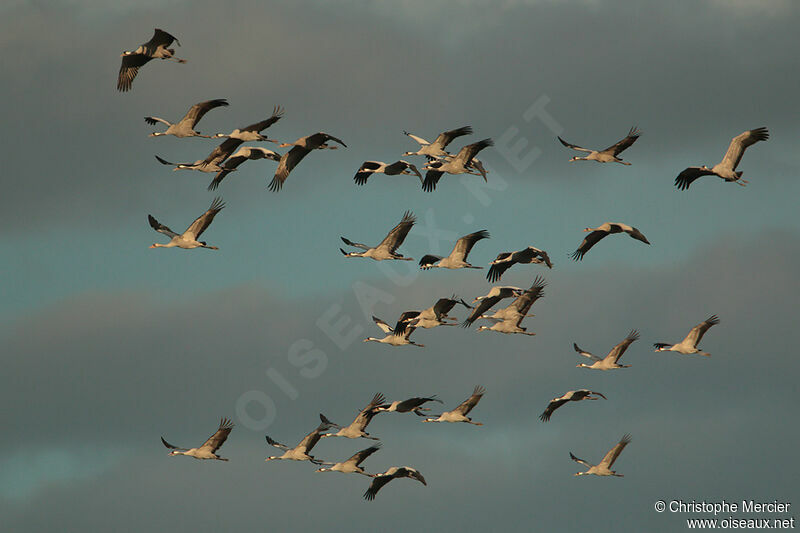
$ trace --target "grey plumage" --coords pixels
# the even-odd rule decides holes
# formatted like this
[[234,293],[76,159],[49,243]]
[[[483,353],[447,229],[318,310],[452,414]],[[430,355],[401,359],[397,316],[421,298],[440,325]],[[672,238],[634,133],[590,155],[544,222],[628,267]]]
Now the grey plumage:
[[599,396],[600,398],[607,399],[602,393],[596,392],[586,389],[570,390],[559,397],[553,398],[548,404],[545,410],[539,417],[541,421],[545,422],[549,421],[554,411],[564,405],[570,402],[586,400],[597,400]]
[[717,315],[713,315],[709,318],[692,328],[687,336],[679,343],[673,345],[666,343],[655,343],[656,352],[667,351],[672,351],[688,355],[697,354],[709,357],[711,354],[698,349],[698,345],[704,335],[711,327],[720,323],[719,319]]
[[490,233],[486,230],[480,230],[480,231],[468,234],[458,239],[451,253],[446,257],[442,257],[428,254],[422,257],[419,262],[420,268],[424,270],[432,268],[461,269],[466,268],[479,269],[483,267],[476,267],[467,262],[467,257],[476,243],[480,240],[490,238]]
[[401,220],[376,247],[371,247],[361,243],[354,242],[344,237],[340,237],[343,242],[347,245],[364,250],[363,252],[346,252],[340,248],[341,253],[346,257],[367,257],[377,261],[386,260],[414,260],[396,252],[400,245],[401,246],[411,229],[416,222],[416,218],[410,211],[406,211]]
[[598,242],[610,234],[622,233],[626,233],[632,238],[649,245],[651,244],[644,235],[636,228],[623,223],[607,222],[596,228],[587,228],[583,230],[590,233],[583,240],[577,249],[571,256],[573,260],[578,261],[582,260],[585,254]]
[[219,448],[223,445],[234,426],[231,420],[227,418],[222,418],[216,432],[210,437],[199,447],[190,449],[182,448],[169,444],[162,436],[161,440],[164,446],[172,450],[169,455],[171,456],[180,455],[184,455],[203,460],[211,459],[224,461],[228,461],[228,459],[220,457],[216,453]]
[[706,166],[696,167],[689,167],[682,171],[675,180],[676,187],[680,190],[687,190],[696,179],[706,175],[715,175],[728,182],[734,182],[744,187],[749,181],[741,179],[743,173],[736,170],[745,150],[750,146],[760,141],[765,141],[769,139],[769,133],[766,127],[762,127],[746,131],[732,139],[727,151],[721,162],[710,168]]
[[500,280],[503,274],[507,270],[515,264],[540,264],[544,263],[548,268],[552,268],[552,263],[546,251],[530,246],[525,249],[513,252],[502,252],[498,254],[495,260],[490,263],[491,265],[486,277],[490,283],[494,283]]
[[579,354],[592,360],[594,362],[590,365],[582,363],[576,365],[577,367],[595,369],[604,371],[613,369],[630,367],[632,365],[620,365],[618,362],[627,349],[632,343],[640,338],[638,331],[634,329],[628,334],[624,340],[619,343],[603,358],[598,357],[593,354],[582,349],[575,343],[573,343],[574,350]]
[[324,132],[319,132],[308,136],[302,137],[293,143],[283,143],[278,146],[283,147],[287,147],[292,146],[292,148],[282,156],[274,176],[268,187],[271,192],[279,192],[290,173],[311,151],[318,149],[332,149],[336,148],[327,144],[330,141],[334,141],[345,147],[347,146],[343,141]]
[[586,461],[578,458],[570,452],[570,459],[589,468],[586,472],[579,472],[575,474],[576,476],[587,475],[609,476],[624,477],[610,469],[622,451],[631,441],[631,436],[626,433],[620,440],[604,457],[598,465],[592,465]]
[[558,139],[564,146],[574,150],[589,153],[589,156],[581,157],[576,156],[568,161],[576,161],[588,160],[602,163],[613,162],[619,163],[625,165],[630,165],[630,163],[623,161],[618,155],[628,148],[639,138],[641,131],[637,127],[632,127],[627,136],[613,145],[603,150],[593,150],[584,148],[567,142],[559,136]]
[[117,90],[123,92],[129,91],[136,76],[140,68],[153,59],[169,59],[174,60],[180,63],[185,63],[186,60],[174,57],[174,49],[168,48],[174,41],[178,46],[180,44],[175,37],[160,29],[155,29],[153,37],[147,42],[141,45],[136,49],[132,51],[124,51],[121,55],[122,59],[117,82]]
[[364,494],[364,498],[369,501],[374,500],[378,491],[390,481],[404,477],[415,479],[424,485],[427,485],[426,481],[420,472],[413,468],[407,466],[399,467],[390,467],[385,473],[375,475],[369,487]]
[[274,151],[259,147],[243,146],[235,153],[226,159],[224,164],[219,171],[208,187],[209,191],[217,189],[220,184],[228,174],[238,169],[241,164],[248,160],[270,159],[274,161],[279,161],[281,156]]
[[154,132],[149,135],[152,137],[171,135],[181,138],[194,136],[199,137],[210,138],[210,136],[201,135],[198,131],[195,131],[196,124],[201,120],[206,113],[212,109],[223,106],[228,106],[228,102],[224,99],[214,99],[194,104],[178,122],[172,123],[160,117],[150,116],[144,118],[145,122],[151,125],[154,125],[160,122],[168,126],[164,132]]

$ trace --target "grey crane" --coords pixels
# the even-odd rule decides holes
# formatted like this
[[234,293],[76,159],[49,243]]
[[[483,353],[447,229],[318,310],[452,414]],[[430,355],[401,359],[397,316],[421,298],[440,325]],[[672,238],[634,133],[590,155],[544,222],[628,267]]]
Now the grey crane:
[[484,425],[478,422],[474,422],[470,417],[466,416],[478,403],[485,393],[485,388],[479,385],[474,388],[473,394],[454,409],[443,413],[437,417],[432,417],[426,418],[421,422],[446,422],[451,423],[462,422],[480,426]]
[[399,160],[390,164],[379,161],[365,161],[359,168],[353,179],[357,185],[362,185],[366,184],[370,176],[374,173],[382,173],[388,175],[408,175],[415,174],[422,184],[423,179],[419,171],[415,165],[403,160]]
[[579,389],[577,390],[571,390],[559,397],[553,398],[548,404],[545,410],[539,417],[541,421],[545,422],[549,421],[551,416],[555,410],[570,402],[586,400],[596,400],[600,398],[607,399],[602,393],[596,392],[586,389]]
[[461,269],[463,268],[480,269],[483,267],[473,266],[466,260],[474,245],[480,240],[490,238],[490,233],[486,230],[481,230],[464,236],[458,239],[452,251],[447,257],[443,257],[429,254],[422,257],[419,262],[420,268],[424,270],[432,268]]
[[228,459],[220,457],[216,453],[219,448],[223,445],[234,426],[231,420],[227,418],[222,418],[216,432],[203,443],[200,447],[187,449],[171,445],[162,436],[161,440],[164,446],[171,450],[169,456],[183,455],[192,457],[196,459],[206,460],[211,459],[215,460],[228,461]]
[[308,136],[300,138],[293,143],[281,143],[278,147],[287,147],[292,146],[292,148],[282,156],[275,174],[269,185],[269,190],[273,192],[279,192],[290,173],[302,159],[312,151],[318,149],[334,149],[337,147],[328,145],[328,141],[334,141],[346,147],[345,143],[339,139],[323,132],[319,132]]
[[238,169],[241,164],[248,160],[270,159],[274,161],[280,161],[281,155],[271,150],[260,147],[246,146],[242,146],[239,150],[226,159],[220,170],[209,185],[208,190],[216,190],[220,184],[228,174]]
[[471,306],[455,295],[450,298],[441,298],[432,306],[422,311],[413,310],[404,312],[398,321],[394,329],[394,333],[398,335],[404,334],[406,326],[411,326],[418,328],[428,329],[440,326],[448,326],[457,325],[453,322],[447,322],[447,320],[457,320],[448,316],[448,314],[456,304],[461,304],[470,310]]
[[[268,444],[284,451],[283,455],[277,456],[266,457],[265,462],[273,460],[283,460],[306,461],[319,465],[323,463],[313,457],[310,453],[313,448],[320,440],[322,432],[330,429],[331,424],[323,421],[320,425],[303,438],[298,445],[293,448],[283,445],[272,439],[267,434],[266,439]],[[320,413],[320,417],[324,420],[324,416]]]
[[631,343],[632,343],[640,338],[638,331],[634,329],[628,335],[625,339],[618,344],[603,358],[598,357],[578,347],[577,343],[573,343],[573,347],[576,352],[585,357],[590,359],[594,362],[590,365],[582,363],[576,365],[577,367],[594,369],[606,371],[607,370],[630,367],[632,365],[622,365],[618,364],[619,360]]
[[547,285],[543,278],[537,275],[531,287],[519,296],[509,305],[505,308],[499,310],[492,315],[478,317],[491,320],[495,322],[492,326],[480,326],[477,331],[484,331],[488,330],[506,334],[522,334],[532,336],[536,334],[528,331],[520,325],[524,318],[531,316],[528,312],[535,301],[544,296],[543,288]]
[[[195,170],[203,172],[213,172],[218,173],[223,171],[224,169],[221,165],[222,159],[215,161],[211,161],[211,155],[207,159],[197,160],[193,163],[178,163],[170,162],[157,155],[155,157],[161,164],[174,167],[172,171],[183,170]],[[224,156],[227,157],[229,153]]]
[[[422,169],[427,171],[425,177],[422,183],[423,190],[427,192],[431,192],[435,190],[439,181],[446,171],[444,169],[450,159],[445,160],[435,160],[428,163]],[[480,162],[474,158],[463,165],[458,165],[459,170],[449,173],[456,174],[466,174],[477,175],[483,177],[484,181],[488,183],[487,172]],[[463,166],[463,170],[460,169]]]
[[406,477],[414,479],[427,486],[427,484],[422,474],[412,467],[406,466],[401,467],[393,466],[383,473],[374,475],[371,484],[364,494],[364,498],[369,501],[373,501],[377,493],[382,487],[394,479]]
[[380,412],[377,408],[385,402],[384,394],[376,393],[368,404],[359,413],[352,423],[345,427],[335,424],[321,414],[319,415],[322,422],[329,425],[333,428],[339,430],[338,432],[322,434],[322,438],[329,437],[343,437],[353,439],[361,437],[374,440],[380,440],[364,431],[374,416]]
[[226,134],[222,133],[217,133],[212,137],[219,138],[237,139],[242,142],[266,141],[278,144],[277,140],[270,139],[259,132],[268,128],[279,120],[283,116],[284,110],[279,106],[274,106],[272,115],[266,119],[241,128],[234,129],[231,133]]
[[330,472],[353,473],[361,474],[370,477],[374,476],[364,471],[360,464],[369,456],[380,449],[380,443],[359,451],[344,461],[335,463],[323,463],[329,467],[321,467],[314,472]]
[[180,170],[194,170],[204,172],[210,172],[219,173],[226,169],[221,164],[244,142],[240,140],[231,138],[224,141],[213,150],[205,159],[195,161],[194,163],[174,163],[166,160],[157,155],[155,157],[161,164],[165,165],[174,166],[173,171]]
[[400,318],[394,328],[379,318],[372,316],[374,323],[386,334],[383,338],[369,337],[365,338],[362,342],[368,342],[372,341],[393,346],[399,346],[410,345],[418,347],[424,347],[425,345],[414,342],[409,338],[416,328],[415,326],[410,326],[406,323],[404,314]]
[[415,152],[405,152],[403,156],[414,155],[426,155],[429,159],[446,157],[450,154],[443,149],[458,137],[472,134],[473,130],[469,125],[440,133],[435,140],[431,143],[421,137],[417,136],[405,131],[403,133],[420,144],[420,149]]
[[710,168],[704,165],[699,167],[688,167],[678,175],[674,183],[679,190],[686,190],[698,178],[708,175],[715,175],[727,182],[732,182],[742,186],[746,185],[749,181],[741,179],[743,173],[736,170],[746,148],[760,141],[765,141],[769,139],[769,133],[766,127],[762,127],[746,131],[732,139],[727,151],[721,162]]
[[426,403],[432,401],[444,403],[434,395],[429,397],[416,397],[401,401],[394,401],[389,404],[385,404],[377,407],[378,410],[384,412],[394,412],[403,413],[412,412],[418,416],[427,416],[421,411],[429,411],[430,408],[421,407]]
[[491,283],[499,281],[504,273],[515,264],[546,264],[548,268],[552,268],[552,263],[547,252],[529,245],[526,249],[513,252],[502,252],[497,255],[496,259],[491,262],[486,278]]
[[602,163],[614,162],[626,165],[631,165],[631,163],[623,161],[618,155],[632,145],[639,137],[642,132],[633,126],[626,137],[613,145],[601,151],[587,149],[567,142],[559,136],[558,139],[564,146],[574,150],[589,153],[589,155],[584,157],[575,156],[570,159],[569,162],[578,161],[594,161]]
[[134,79],[138,73],[140,68],[153,59],[173,60],[182,63],[186,63],[186,59],[181,59],[174,56],[175,50],[167,47],[174,42],[180,46],[180,44],[176,38],[170,34],[160,29],[156,28],[153,37],[147,42],[141,45],[132,51],[123,51],[121,55],[122,59],[117,82],[117,91],[126,92],[130,90]]
[[627,233],[630,237],[649,245],[651,244],[644,235],[636,228],[623,223],[607,222],[595,228],[585,228],[583,232],[591,232],[583,240],[577,249],[571,256],[573,260],[577,261],[582,260],[585,254],[598,242],[610,234],[623,233]]
[[484,312],[488,310],[504,298],[517,297],[523,294],[524,290],[518,287],[510,286],[493,286],[487,295],[478,297],[473,300],[472,304],[479,303],[473,309],[472,313],[460,324],[465,328],[471,326],[473,322],[483,315]]
[[150,248],[166,247],[165,248],[177,247],[185,249],[192,249],[200,247],[209,249],[218,250],[217,246],[210,246],[204,241],[197,240],[208,227],[216,216],[225,206],[221,198],[217,197],[213,201],[209,209],[199,217],[181,234],[177,234],[168,227],[158,222],[152,215],[148,215],[148,220],[151,227],[158,232],[167,235],[171,240],[166,244],[154,243]]
[[[515,319],[519,318],[521,309],[525,307],[529,309],[531,304],[540,298],[544,296],[543,290],[547,283],[542,276],[537,275],[528,289],[524,290],[520,289],[518,293],[514,294],[515,298],[510,305],[497,311],[491,315],[480,315],[477,319],[485,319],[498,321],[502,321],[508,319]],[[526,310],[521,316],[535,316],[531,314],[528,315]]]
[[631,436],[626,433],[620,440],[605,456],[598,465],[592,465],[584,460],[578,458],[570,452],[570,458],[574,461],[590,468],[586,471],[576,473],[575,476],[587,475],[608,476],[625,477],[610,469],[626,445],[631,442]]
[[713,315],[709,318],[692,328],[688,335],[679,343],[675,344],[661,343],[655,343],[656,352],[667,351],[672,351],[687,355],[696,354],[710,357],[711,354],[698,349],[697,346],[706,332],[713,326],[720,323],[719,319],[717,315]]
[[150,116],[144,118],[145,122],[151,125],[154,125],[160,122],[168,126],[164,132],[154,132],[148,135],[151,137],[155,137],[171,135],[181,138],[190,137],[196,137],[211,138],[210,136],[202,135],[194,129],[196,125],[209,110],[222,106],[229,106],[228,102],[224,99],[215,99],[193,104],[180,121],[172,123],[160,117]]
[[487,138],[475,143],[465,146],[454,156],[441,160],[432,161],[421,168],[427,171],[423,182],[422,189],[427,192],[431,192],[435,190],[438,182],[444,173],[455,174],[469,174],[482,175],[486,181],[485,172],[474,172],[472,162],[476,154],[482,150],[495,144],[492,139]]
[[344,237],[340,238],[346,245],[365,250],[362,252],[346,252],[340,248],[341,253],[346,257],[366,257],[377,261],[386,260],[402,260],[413,261],[413,258],[408,258],[396,252],[397,248],[402,244],[416,221],[415,216],[410,211],[406,211],[401,220],[387,235],[377,246],[373,247],[351,241]]

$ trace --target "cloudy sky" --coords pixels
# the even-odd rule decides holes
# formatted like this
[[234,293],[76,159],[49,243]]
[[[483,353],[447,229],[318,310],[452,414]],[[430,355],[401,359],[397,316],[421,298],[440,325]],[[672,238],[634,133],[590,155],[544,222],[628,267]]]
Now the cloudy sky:
[[[522,525],[543,530],[678,531],[692,515],[654,512],[657,499],[799,501],[796,480],[798,361],[789,337],[796,326],[800,250],[797,95],[800,89],[797,29],[800,7],[789,0],[709,0],[660,3],[590,0],[262,2],[129,2],[11,0],[0,7],[4,168],[0,232],[1,400],[0,514],[9,531],[278,530],[506,530]],[[393,348],[360,341],[379,334],[369,316],[392,321],[404,310],[424,308],[453,292],[469,300],[489,290],[481,270],[419,272],[414,263],[343,259],[338,236],[377,244],[407,209],[420,219],[400,251],[415,258],[431,252],[445,254],[460,235],[486,228],[493,237],[476,245],[470,259],[484,266],[498,253],[534,245],[551,253],[553,270],[524,265],[507,272],[502,283],[528,287],[537,273],[549,284],[526,324],[535,337],[439,328],[413,334],[426,348]],[[150,250],[148,245],[166,240],[147,225],[147,213],[181,231],[211,203],[210,174],[168,170],[152,156],[185,162],[204,157],[216,143],[202,139],[148,138],[147,114],[178,120],[192,103],[226,97],[231,106],[211,111],[197,127],[204,133],[226,132],[269,116],[275,104],[287,110],[268,135],[287,141],[322,130],[341,138],[349,147],[312,154],[297,167],[277,196],[266,189],[276,164],[248,161],[219,190],[227,205],[203,237],[221,250]],[[369,427],[384,446],[363,464],[370,473],[408,464],[424,473],[428,487],[404,479],[389,484],[371,504],[361,498],[367,478],[314,472],[308,463],[269,462],[264,434],[292,446],[317,424],[319,412],[344,424],[379,390],[392,400],[438,393],[449,410],[467,397],[478,383],[488,391],[472,415],[486,425],[422,424],[412,415],[380,414]],[[476,131],[453,146],[491,136],[497,145],[480,156],[491,172],[485,185],[478,177],[445,176],[434,194],[423,193],[414,177],[374,176],[364,188],[353,185],[353,173],[364,160],[393,161],[415,146],[403,129],[428,138],[465,124]],[[739,168],[751,182],[744,188],[708,176],[686,192],[675,190],[673,179],[685,166],[718,163],[733,135],[767,125],[771,138],[748,149]],[[143,68],[129,94],[115,91],[120,53],[149,39],[155,26],[178,36],[186,65],[156,61]],[[221,453],[230,463],[167,457],[159,436],[182,446],[200,445],[224,415],[237,424]],[[557,143],[556,134],[583,146],[603,148],[621,139],[633,124],[644,134],[623,156],[632,166],[566,161],[575,154]],[[624,355],[630,369],[604,373],[578,369],[572,342],[602,355],[635,327],[643,336]],[[651,247],[618,235],[601,242],[579,265],[566,257],[581,242],[583,227],[625,221],[647,234]],[[678,342],[693,325],[716,313],[722,321],[702,339],[711,359],[652,352],[652,342]],[[596,463],[625,432],[634,438],[615,465],[625,478],[576,478],[569,452]],[[609,400],[566,406],[546,425],[536,419],[550,398],[579,387],[602,391]],[[340,461],[372,442],[325,438],[314,454]],[[791,513],[736,517],[789,518]]]

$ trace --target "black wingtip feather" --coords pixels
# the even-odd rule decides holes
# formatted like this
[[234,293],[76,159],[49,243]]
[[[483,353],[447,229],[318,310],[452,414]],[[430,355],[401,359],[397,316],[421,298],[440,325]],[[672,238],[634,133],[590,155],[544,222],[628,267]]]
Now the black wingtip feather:
[[495,265],[492,265],[487,272],[486,278],[489,283],[494,283],[500,279],[502,275],[498,270]]
[[274,177],[269,184],[268,188],[271,192],[275,192],[276,193],[280,191],[282,187],[283,182],[276,177]]

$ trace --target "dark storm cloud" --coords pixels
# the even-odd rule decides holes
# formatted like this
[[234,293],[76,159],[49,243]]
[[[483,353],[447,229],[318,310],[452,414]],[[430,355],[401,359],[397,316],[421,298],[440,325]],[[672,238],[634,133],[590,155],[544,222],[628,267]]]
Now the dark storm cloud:
[[[403,531],[414,527],[507,529],[533,516],[544,527],[557,527],[568,512],[577,528],[593,524],[592,515],[626,502],[614,528],[673,531],[680,517],[653,517],[652,504],[657,498],[789,498],[797,494],[782,465],[799,433],[791,421],[798,365],[786,333],[794,326],[793,302],[785,297],[800,266],[800,236],[778,231],[744,241],[731,236],[694,252],[689,261],[671,267],[587,269],[581,272],[546,271],[547,296],[536,304],[527,325],[538,334],[533,339],[448,328],[414,333],[428,348],[388,348],[359,340],[378,331],[364,320],[351,290],[319,301],[294,302],[254,286],[202,294],[169,303],[156,296],[110,292],[76,298],[22,318],[4,329],[5,367],[0,386],[14,408],[3,410],[2,427],[18,429],[4,451],[7,461],[36,465],[55,448],[73,457],[73,475],[43,476],[25,498],[7,498],[0,506],[11,529],[39,530],[140,529],[154,526],[201,530],[222,522],[229,529],[252,529],[268,521],[281,527],[346,529],[347,517],[359,515],[360,527]],[[339,474],[313,474],[307,464],[264,463],[263,431],[236,417],[236,403],[247,391],[259,391],[274,401],[276,416],[265,432],[291,445],[315,425],[318,411],[343,424],[378,390],[391,398],[438,393],[449,409],[467,397],[477,382],[489,389],[473,416],[486,426],[423,425],[410,415],[379,415],[369,429],[384,440],[385,449],[368,459],[368,471],[378,471],[396,463],[416,466],[428,477],[429,488],[396,482],[371,506],[359,500],[368,480]],[[418,280],[410,290],[386,283],[366,285],[379,302],[370,310],[390,321],[404,309],[422,306],[441,292],[442,279],[454,280],[448,289],[471,299],[475,287],[458,273]],[[232,463],[212,464],[167,457],[158,435],[184,445],[200,444],[222,415],[234,416],[237,426],[223,450]],[[579,358],[570,347],[574,341],[596,353],[605,353],[633,327],[643,334],[624,356],[631,369],[602,373],[573,368]],[[625,431],[635,436],[617,464],[625,480],[572,479],[577,468],[566,452],[597,462]],[[652,341],[679,341],[691,327],[714,312],[723,319],[702,341],[711,358],[652,353]],[[580,386],[604,392],[609,400],[566,406],[546,426],[536,419],[550,398]],[[289,353],[298,339],[325,353],[325,367],[292,364]],[[315,452],[326,459],[345,458],[366,443],[338,439],[323,441]],[[349,316],[350,323],[333,328],[356,339],[341,348],[315,324],[322,316],[329,325]],[[508,284],[527,284],[539,269],[529,267],[508,274]],[[293,399],[266,373],[271,367],[297,394]],[[213,498],[212,508],[192,498]]]

